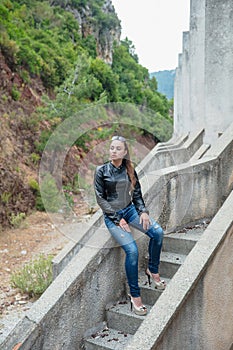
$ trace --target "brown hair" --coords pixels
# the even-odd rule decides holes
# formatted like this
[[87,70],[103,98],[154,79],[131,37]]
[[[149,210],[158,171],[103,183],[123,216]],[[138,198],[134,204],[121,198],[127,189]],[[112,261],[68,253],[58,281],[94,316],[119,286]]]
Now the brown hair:
[[131,183],[131,191],[133,191],[135,187],[136,183],[136,179],[134,173],[134,167],[130,159],[130,155],[128,146],[125,138],[121,136],[115,135],[114,135],[111,140],[114,141],[114,140],[118,140],[123,143],[124,143],[125,147],[125,149],[127,152],[123,161],[125,163],[128,176],[129,176]]
[[126,169],[129,177],[131,181],[131,190],[134,190],[136,182],[136,179],[134,173],[134,167],[130,159],[130,155],[128,146],[126,142],[127,141],[123,141],[125,145],[125,150],[126,148],[127,153],[124,160],[125,160]]

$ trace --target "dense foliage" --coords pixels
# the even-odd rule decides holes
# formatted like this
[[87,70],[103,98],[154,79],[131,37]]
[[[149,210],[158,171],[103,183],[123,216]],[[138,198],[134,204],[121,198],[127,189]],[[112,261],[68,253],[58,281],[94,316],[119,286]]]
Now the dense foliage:
[[115,45],[112,68],[96,57],[96,41],[93,34],[83,36],[78,22],[72,13],[63,9],[69,5],[77,9],[88,4],[92,14],[89,23],[98,35],[117,25],[119,21],[116,16],[103,13],[102,8],[103,0],[94,1],[74,0],[66,1],[58,0],[50,1],[24,0],[17,1],[11,0],[3,0],[0,6],[1,27],[0,47],[8,63],[14,70],[18,70],[26,81],[31,77],[40,76],[46,88],[53,89],[58,88],[57,92],[64,91],[64,86],[68,86],[72,82],[73,91],[70,92],[80,103],[98,101],[105,95],[107,102],[125,101],[144,105],[168,117],[169,104],[165,98],[157,92],[157,84],[154,78],[150,79],[147,69],[138,64],[137,57],[134,53],[132,43],[126,39],[119,45]]
[[[138,105],[151,110],[160,121],[157,126],[162,142],[171,136],[167,130],[162,130],[163,126],[162,119],[171,125],[172,121],[168,114],[171,104],[166,97],[157,91],[157,82],[154,77],[150,78],[148,70],[139,64],[132,42],[126,38],[124,41],[114,43],[112,55],[112,65],[105,63],[98,50],[98,45],[105,46],[107,35],[113,30],[119,29],[120,22],[114,12],[107,13],[103,11],[104,0],[41,0],[2,0],[0,4],[0,51],[13,75],[20,77],[21,81],[15,80],[11,87],[11,102],[20,102],[22,107],[26,98],[22,92],[26,85],[33,91],[36,82],[42,82],[44,95],[38,108],[34,107],[33,114],[22,116],[22,112],[11,113],[10,117],[5,113],[5,125],[9,121],[10,128],[17,123],[17,129],[26,135],[27,141],[20,134],[23,144],[22,149],[27,147],[27,160],[26,167],[33,163],[34,170],[39,164],[40,157],[51,134],[61,122],[73,116],[88,106],[117,102]],[[18,210],[21,199],[16,201],[15,196],[4,184],[4,207],[0,208],[1,222],[5,225],[5,215],[10,223],[10,212],[17,216],[22,210]],[[84,151],[87,143],[94,139],[106,139],[116,129],[116,125],[108,125],[92,131],[91,135],[86,134],[77,141],[76,145]],[[27,197],[34,196],[30,203],[37,203],[39,209],[42,205],[38,185],[30,183],[25,185],[28,190]],[[156,134],[156,127],[153,132],[153,115],[147,129],[152,130],[152,134]],[[2,101],[7,105],[8,98],[5,91],[1,93]],[[79,23],[77,13],[82,15],[82,24]],[[19,158],[15,155],[15,164]],[[33,129],[36,137],[32,136]],[[21,181],[26,181],[24,176]],[[20,176],[20,170],[16,170]]]

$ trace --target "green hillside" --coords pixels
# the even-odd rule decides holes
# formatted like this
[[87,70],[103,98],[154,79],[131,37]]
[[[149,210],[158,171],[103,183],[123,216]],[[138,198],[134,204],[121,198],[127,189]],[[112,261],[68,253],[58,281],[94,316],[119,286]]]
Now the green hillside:
[[[26,213],[34,208],[43,209],[43,203],[41,203],[38,182],[38,170],[42,153],[51,134],[63,121],[89,106],[106,103],[125,102],[149,108],[161,120],[165,119],[172,127],[172,121],[169,115],[170,103],[165,96],[158,92],[156,79],[150,76],[148,70],[138,63],[138,58],[135,54],[133,43],[127,40],[119,42],[120,22],[113,8],[103,0],[52,0],[48,1],[26,0],[2,0],[0,4],[0,97],[1,101],[0,110],[1,125],[0,132],[0,158],[1,164],[0,191],[1,195],[0,208],[0,226],[13,225],[13,219],[22,213]],[[108,138],[117,126],[108,125],[102,132],[86,135],[72,148],[74,162],[70,161],[65,169],[64,180],[66,185],[73,181],[78,162],[83,156],[92,142],[98,142]],[[159,133],[164,141],[172,135],[165,130]],[[146,129],[138,133],[146,136]]]

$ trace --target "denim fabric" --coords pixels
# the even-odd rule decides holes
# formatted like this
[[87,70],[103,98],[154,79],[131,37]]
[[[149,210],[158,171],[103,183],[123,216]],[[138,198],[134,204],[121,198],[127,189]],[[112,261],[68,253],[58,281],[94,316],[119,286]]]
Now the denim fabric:
[[[136,297],[140,296],[140,289],[138,283],[138,248],[136,243],[131,233],[123,230],[118,226],[114,224],[112,220],[111,221],[105,213],[104,217],[105,223],[109,231],[114,238],[118,243],[124,250],[126,255],[125,262],[125,266],[126,274],[130,290],[131,296]],[[158,271],[160,260],[160,255],[162,246],[163,238],[163,231],[159,224],[154,220],[150,218],[151,224],[148,230],[146,232],[140,223],[140,218],[136,210],[135,206],[132,204],[125,208],[118,211],[117,214],[119,214],[121,218],[124,218],[129,225],[148,235],[150,239],[148,248],[149,258],[148,266],[149,270],[153,273],[158,273]]]

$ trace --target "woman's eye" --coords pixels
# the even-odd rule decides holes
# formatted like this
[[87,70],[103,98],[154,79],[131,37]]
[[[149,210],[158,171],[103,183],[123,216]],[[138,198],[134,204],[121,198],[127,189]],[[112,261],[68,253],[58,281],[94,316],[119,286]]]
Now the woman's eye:
[[120,151],[121,149],[121,147],[117,147],[117,150]]

